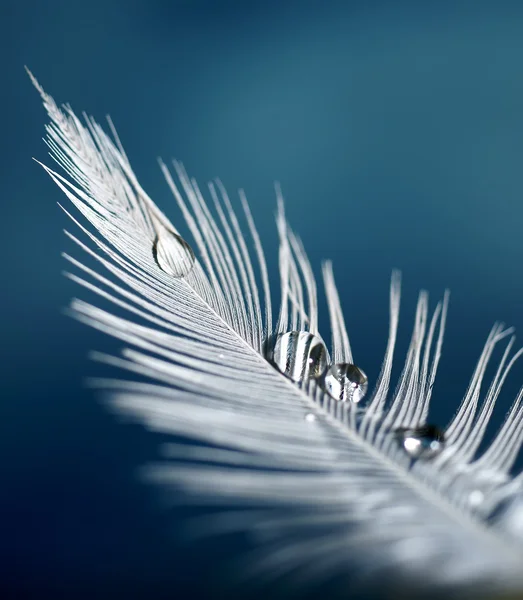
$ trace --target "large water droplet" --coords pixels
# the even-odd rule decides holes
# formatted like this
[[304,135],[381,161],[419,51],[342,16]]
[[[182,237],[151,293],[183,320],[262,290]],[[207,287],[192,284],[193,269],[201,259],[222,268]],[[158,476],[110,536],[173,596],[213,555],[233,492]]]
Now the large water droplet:
[[309,378],[317,378],[323,373],[327,365],[327,351],[323,343],[320,338],[308,332],[302,331],[294,331],[278,335],[274,347],[272,355],[272,361],[277,368],[284,374],[296,382],[302,382]]
[[443,432],[434,425],[423,425],[415,428],[400,428],[396,430],[399,442],[408,455],[415,459],[427,459],[432,458],[438,454],[444,448],[445,440]]
[[327,392],[336,400],[357,403],[365,396],[368,388],[368,379],[364,372],[355,365],[347,363],[339,363],[331,365],[325,374],[324,381],[324,385]]
[[160,268],[166,273],[177,278],[182,278],[189,274],[193,267],[195,262],[195,256],[192,249],[188,243],[180,236],[162,226],[157,228],[158,233],[153,244],[153,257]]

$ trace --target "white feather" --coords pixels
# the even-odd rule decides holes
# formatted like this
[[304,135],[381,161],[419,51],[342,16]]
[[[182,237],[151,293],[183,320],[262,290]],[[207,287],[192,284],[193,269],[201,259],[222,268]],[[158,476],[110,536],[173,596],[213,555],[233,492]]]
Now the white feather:
[[[148,478],[172,492],[172,500],[230,508],[198,524],[205,534],[249,530],[259,542],[254,553],[242,559],[240,580],[269,581],[285,578],[303,590],[311,583],[336,581],[336,591],[346,596],[376,591],[384,595],[401,588],[401,595],[438,593],[475,595],[523,590],[523,511],[521,497],[522,476],[510,473],[523,440],[523,388],[496,439],[480,457],[476,455],[505,378],[522,351],[512,354],[512,337],[495,375],[485,394],[485,372],[495,346],[513,332],[498,324],[491,331],[461,405],[445,432],[447,445],[435,459],[413,463],[398,444],[394,430],[425,423],[442,348],[449,296],[447,292],[430,317],[427,293],[420,293],[406,362],[393,394],[389,390],[400,306],[400,275],[393,273],[390,291],[390,330],[381,372],[365,409],[333,400],[314,380],[297,386],[263,358],[266,346],[275,334],[301,329],[319,336],[316,282],[302,244],[286,224],[281,193],[277,188],[281,300],[277,325],[273,328],[270,283],[262,246],[244,195],[241,199],[249,241],[220,181],[209,186],[216,218],[181,164],[173,163],[181,189],[164,163],[160,165],[193,237],[199,259],[191,270],[192,252],[177,239],[178,231],[139,185],[112,125],[113,142],[91,118],[82,124],[69,107],[59,108],[32,77],[51,119],[46,142],[66,176],[43,166],[91,227],[74,219],[86,241],[67,233],[100,267],[96,271],[67,255],[77,272],[68,276],[131,315],[125,319],[78,300],[71,305],[74,317],[127,343],[121,358],[97,354],[95,358],[140,376],[138,381],[100,381],[96,384],[112,391],[112,404],[121,414],[133,416],[152,430],[175,436],[163,449],[163,459],[146,471]],[[352,362],[353,357],[330,262],[322,268],[332,330],[331,356],[334,362]],[[254,263],[248,245],[254,246]]]

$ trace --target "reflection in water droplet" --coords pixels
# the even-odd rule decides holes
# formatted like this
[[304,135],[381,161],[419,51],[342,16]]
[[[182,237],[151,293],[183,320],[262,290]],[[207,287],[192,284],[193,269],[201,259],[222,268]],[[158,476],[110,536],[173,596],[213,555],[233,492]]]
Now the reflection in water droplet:
[[274,347],[272,355],[272,361],[277,368],[284,374],[296,382],[302,382],[309,378],[316,378],[320,376],[326,368],[327,362],[327,351],[321,339],[311,333],[303,331],[294,331],[278,335]]
[[188,243],[180,236],[165,228],[161,227],[158,234],[153,243],[153,257],[160,268],[166,273],[177,278],[182,278],[189,274],[193,267],[195,262],[195,257],[192,249]]
[[427,459],[432,458],[438,454],[443,449],[445,441],[444,434],[440,429],[433,425],[424,425],[416,428],[400,428],[396,430],[397,437],[400,443],[409,456],[415,459]]
[[343,402],[347,401],[357,403],[365,396],[368,386],[368,379],[364,372],[355,365],[346,363],[339,363],[330,366],[325,374],[324,381],[324,385],[327,392],[335,399]]

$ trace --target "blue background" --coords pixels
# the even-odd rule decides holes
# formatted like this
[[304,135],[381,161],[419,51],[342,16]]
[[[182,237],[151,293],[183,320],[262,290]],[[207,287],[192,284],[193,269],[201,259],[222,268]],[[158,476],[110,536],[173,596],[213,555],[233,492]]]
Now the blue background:
[[[26,63],[52,96],[102,120],[110,112],[141,184],[178,225],[180,218],[155,159],[180,158],[201,184],[218,175],[231,193],[244,187],[264,241],[274,280],[276,257],[273,180],[282,182],[289,220],[304,241],[317,275],[321,259],[332,258],[356,359],[374,380],[386,344],[390,269],[401,268],[404,280],[399,352],[405,353],[418,289],[428,288],[433,302],[450,286],[452,295],[444,353],[434,394],[433,420],[444,424],[460,401],[487,333],[496,318],[523,330],[522,226],[523,222],[523,4],[514,2],[371,2],[119,0],[81,2],[4,0],[0,6],[1,115],[0,174],[2,210],[1,381],[0,585],[27,595],[65,591],[73,598],[99,590],[156,598],[190,586],[194,595],[209,557],[228,550],[217,543],[181,550],[172,538],[184,513],[166,513],[152,490],[136,483],[135,468],[155,456],[156,440],[136,426],[120,426],[84,385],[85,376],[108,374],[101,366],[86,359],[89,349],[117,352],[120,346],[61,314],[72,296],[90,297],[60,274],[66,265],[59,253],[74,250],[61,229],[71,226],[56,204],[62,194],[30,157],[47,158],[42,138],[46,116],[22,66]],[[494,423],[494,431],[522,381],[520,364],[508,381]]]

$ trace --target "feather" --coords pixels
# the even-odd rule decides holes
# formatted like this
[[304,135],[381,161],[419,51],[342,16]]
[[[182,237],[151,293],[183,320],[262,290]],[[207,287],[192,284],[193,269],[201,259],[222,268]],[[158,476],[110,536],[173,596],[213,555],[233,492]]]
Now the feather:
[[[115,307],[110,312],[76,299],[70,309],[75,318],[127,344],[120,357],[96,353],[93,358],[133,374],[129,380],[97,380],[96,385],[110,391],[112,409],[171,439],[161,447],[157,463],[144,469],[146,478],[161,487],[172,501],[212,507],[212,514],[191,523],[190,532],[211,535],[246,531],[255,541],[254,548],[238,561],[237,586],[281,582],[298,593],[330,584],[342,598],[375,593],[383,597],[441,594],[476,597],[523,592],[523,475],[511,472],[523,440],[523,387],[489,448],[477,454],[505,379],[523,350],[514,353],[512,330],[496,323],[488,337],[459,409],[446,428],[438,436],[426,421],[442,349],[449,296],[447,292],[430,314],[427,292],[420,292],[406,361],[393,391],[391,378],[400,307],[400,274],[393,272],[390,289],[390,327],[381,371],[369,399],[363,403],[338,401],[325,390],[331,364],[352,364],[354,360],[330,261],[323,264],[323,277],[333,340],[328,353],[318,327],[317,285],[303,245],[286,222],[281,191],[277,186],[280,284],[281,299],[273,325],[272,291],[262,244],[244,194],[240,193],[242,216],[237,215],[221,182],[209,185],[210,204],[179,162],[160,165],[193,238],[195,252],[139,185],[111,121],[112,140],[92,118],[78,119],[69,106],[59,108],[30,73],[48,111],[47,145],[64,174],[42,166],[83,217],[80,221],[65,209],[83,236],[66,233],[98,268],[66,255],[75,270],[69,277]],[[485,375],[495,347],[505,343],[504,354],[489,385]],[[427,435],[434,455],[416,455]],[[321,359],[325,364],[320,377],[312,377],[310,369]],[[292,367],[295,377],[284,375]]]

